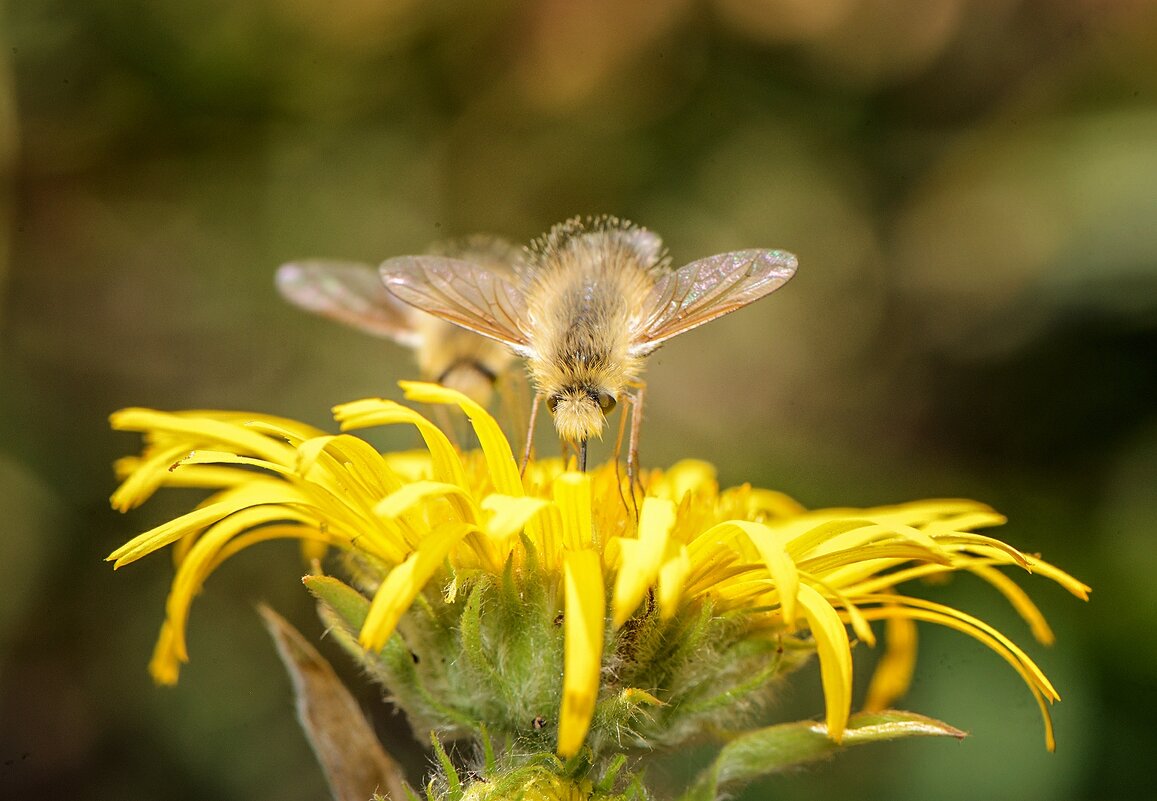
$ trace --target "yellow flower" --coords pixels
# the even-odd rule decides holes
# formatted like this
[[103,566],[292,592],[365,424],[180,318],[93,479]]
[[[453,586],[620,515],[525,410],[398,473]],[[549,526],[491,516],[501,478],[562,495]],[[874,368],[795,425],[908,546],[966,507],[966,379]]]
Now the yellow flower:
[[[938,623],[972,636],[1010,663],[1041,705],[1049,748],[1053,743],[1048,704],[1060,697],[1036,664],[1006,636],[964,612],[898,592],[897,584],[959,570],[977,575],[1006,596],[1043,641],[1050,636],[1038,609],[998,567],[1013,566],[1054,580],[1082,599],[1090,589],[1061,570],[976,531],[1005,521],[983,504],[965,500],[932,500],[871,509],[806,510],[782,494],[745,485],[720,491],[710,465],[690,460],[643,475],[638,517],[614,463],[583,473],[567,471],[560,459],[535,461],[521,477],[509,444],[486,411],[464,396],[436,385],[404,382],[409,401],[458,405],[471,421],[482,449],[460,454],[437,427],[407,406],[384,400],[363,400],[335,407],[343,432],[379,425],[413,424],[425,442],[425,451],[382,454],[353,434],[331,435],[291,420],[229,412],[161,412],[130,408],[112,415],[113,428],[145,433],[143,455],[117,463],[123,482],[111,500],[120,511],[136,507],[162,486],[202,487],[215,492],[195,510],[130,540],[108,557],[118,567],[173,544],[178,564],[150,671],[159,683],[174,683],[187,654],[185,632],[190,603],[209,574],[228,557],[265,539],[299,538],[313,557],[332,547],[347,555],[358,585],[371,598],[356,625],[357,642],[370,658],[385,654],[395,634],[417,640],[402,624],[409,613],[498,603],[492,600],[461,601],[470,586],[494,586],[517,600],[541,597],[546,621],[513,623],[535,633],[537,651],[551,648],[556,629],[562,644],[555,750],[567,759],[586,746],[674,744],[713,724],[757,706],[772,679],[817,653],[825,697],[827,735],[840,742],[852,707],[851,632],[868,645],[876,643],[871,621],[888,621],[889,647],[869,693],[868,708],[882,709],[906,688],[912,665],[914,620]],[[515,670],[514,690],[540,675],[553,688],[549,656],[517,654],[493,654],[494,681]],[[478,686],[461,699],[425,698],[432,713],[467,725],[481,715]],[[540,697],[510,697],[500,699],[529,731],[548,728],[533,710]],[[455,618],[461,642],[496,642],[476,630],[488,612],[475,610],[477,618]]]

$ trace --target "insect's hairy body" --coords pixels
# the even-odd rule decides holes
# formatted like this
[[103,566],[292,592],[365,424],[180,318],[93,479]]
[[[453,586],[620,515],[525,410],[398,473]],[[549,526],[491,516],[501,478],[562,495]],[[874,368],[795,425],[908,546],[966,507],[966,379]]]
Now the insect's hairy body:
[[[545,401],[562,439],[579,446],[579,465],[584,464],[587,440],[602,433],[606,415],[623,399],[631,404],[628,464],[637,464],[637,445],[643,390],[638,380],[644,358],[671,338],[745,306],[782,286],[797,270],[795,256],[779,250],[751,249],[717,254],[671,269],[658,235],[617,218],[606,216],[571,220],[556,226],[528,247],[509,276],[463,258],[403,256],[384,261],[379,270],[387,290],[404,302],[506,345],[526,361],[537,396],[531,412],[531,431],[538,402]],[[529,459],[530,435],[523,459]]]
[[501,344],[422,312],[414,311],[412,325],[422,338],[422,346],[416,352],[417,364],[424,379],[431,380],[462,392],[474,399],[488,399],[494,382],[512,358],[509,351]]
[[599,398],[618,398],[642,370],[643,358],[630,353],[632,337],[657,273],[667,268],[658,251],[657,238],[637,229],[620,229],[610,222],[599,231],[557,228],[532,251],[530,263],[521,270],[534,355],[526,363],[535,385],[549,394],[559,434],[574,443],[601,434],[605,422]]

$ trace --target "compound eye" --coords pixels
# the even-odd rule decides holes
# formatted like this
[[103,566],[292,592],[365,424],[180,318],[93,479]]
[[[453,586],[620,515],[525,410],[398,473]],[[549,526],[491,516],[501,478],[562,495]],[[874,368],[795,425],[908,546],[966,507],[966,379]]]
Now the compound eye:
[[611,412],[616,407],[616,399],[608,393],[603,392],[598,395],[597,400],[600,408],[604,414]]
[[555,414],[554,413],[560,400],[559,396],[555,395],[549,396],[546,401],[546,404],[551,414]]

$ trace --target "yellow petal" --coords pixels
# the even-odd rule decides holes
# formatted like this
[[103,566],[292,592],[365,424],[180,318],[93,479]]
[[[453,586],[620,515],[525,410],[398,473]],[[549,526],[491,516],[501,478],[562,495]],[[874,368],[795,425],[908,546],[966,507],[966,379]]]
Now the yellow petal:
[[342,495],[347,495],[352,491],[370,502],[383,497],[396,490],[404,482],[387,467],[386,460],[371,446],[359,437],[344,435],[315,437],[300,444],[295,469],[298,474]]
[[617,573],[613,597],[613,624],[615,628],[621,627],[638,606],[648,588],[655,584],[666,553],[669,535],[676,521],[676,505],[669,500],[649,497],[644,499],[639,521],[637,540],[618,540],[622,549],[622,562]]
[[431,498],[449,497],[457,501],[454,505],[466,523],[476,524],[479,516],[473,502],[471,495],[458,485],[433,481],[419,481],[404,485],[376,504],[374,508],[375,513],[387,518],[394,519],[398,518],[418,504]]
[[605,599],[600,557],[592,550],[570,551],[565,555],[565,631],[563,697],[560,713],[557,752],[564,758],[575,756],[588,733],[598,695],[605,622]]
[[417,412],[394,402],[380,399],[364,399],[334,407],[333,412],[343,431],[352,430],[381,425],[412,424],[417,428],[430,453],[434,479],[469,489],[462,464],[451,442],[439,428]]
[[713,465],[707,462],[693,459],[686,459],[678,462],[663,472],[660,486],[654,488],[654,492],[676,503],[680,503],[686,495],[702,491],[714,492],[717,490],[716,471]]
[[591,499],[591,483],[589,474],[573,471],[562,474],[556,478],[553,486],[555,503],[561,513],[562,541],[566,549],[577,551],[587,548],[592,544]]
[[762,562],[766,567],[775,583],[783,613],[784,624],[790,629],[794,627],[797,615],[796,608],[797,595],[800,585],[798,572],[795,563],[787,551],[787,541],[783,532],[772,529],[763,524],[736,520],[717,525],[705,536],[711,536],[711,532],[725,533],[731,530],[739,530],[755,546]]
[[[533,524],[539,519],[539,513],[550,504],[545,499],[523,496],[519,497],[496,494],[490,494],[483,499],[481,506],[489,514],[484,525],[485,537],[470,537],[465,542],[474,550],[480,562],[494,573],[500,573],[517,545],[516,536],[525,529],[529,535]],[[535,531],[539,530],[539,526],[533,526]],[[532,536],[532,541],[540,538]]]
[[175,445],[152,452],[143,460],[137,460],[132,470],[110,498],[111,505],[115,510],[124,512],[137,507],[150,498],[158,488],[166,483],[176,462],[190,450],[187,442]]
[[1055,642],[1055,636],[1040,610],[1019,585],[1001,571],[988,566],[981,565],[971,568],[971,572],[979,576],[999,591],[1006,598],[1029,625],[1035,639],[1042,644],[1051,645]]
[[157,684],[169,686],[176,684],[179,677],[180,665],[188,658],[179,656],[173,646],[173,626],[167,619],[162,625],[148,668],[150,674]]
[[482,508],[491,513],[485,525],[485,531],[489,537],[501,541],[519,533],[526,525],[528,521],[535,517],[549,502],[543,499],[524,496],[520,497],[497,494],[490,494],[485,497],[481,504]]
[[159,434],[189,439],[188,449],[211,446],[218,449],[252,454],[273,462],[287,463],[293,454],[293,448],[284,443],[251,430],[243,425],[217,420],[203,414],[192,413],[176,414],[138,408],[129,408],[113,413],[110,417],[110,426],[116,430],[148,432],[152,437]]
[[[236,497],[210,504],[152,529],[139,535],[111,553],[105,560],[114,562],[114,568],[119,568],[172,543],[189,533],[200,531],[215,522],[241,509],[251,506],[253,502],[251,498],[242,496]],[[289,502],[292,496],[288,491],[283,497],[282,502]]]
[[904,615],[919,620],[930,620],[965,633],[986,645],[1007,661],[1022,677],[1027,684],[1038,689],[1052,702],[1060,698],[1055,688],[1034,661],[1018,646],[998,630],[981,620],[949,606],[911,597],[880,595],[883,602],[902,604]]
[[886,649],[875,668],[864,705],[864,711],[877,712],[888,708],[908,691],[915,668],[917,651],[917,632],[915,623],[900,613],[886,619]]
[[393,633],[401,617],[433,574],[442,564],[451,548],[471,531],[476,530],[473,526],[456,521],[440,527],[423,539],[418,549],[406,561],[392,569],[374,595],[359,637],[361,646],[371,652],[380,651]]
[[503,494],[519,496],[525,494],[521,477],[508,441],[495,420],[483,407],[461,393],[437,384],[402,381],[400,385],[408,399],[430,404],[453,404],[460,407],[472,424],[487,462],[489,476],[497,491]]
[[677,552],[662,564],[659,575],[657,595],[661,619],[668,620],[677,612],[685,587],[687,578],[691,567],[686,546],[680,546]]
[[805,584],[799,586],[798,601],[803,610],[815,640],[820,664],[822,686],[824,691],[826,712],[825,720],[829,737],[836,743],[841,742],[850,712],[852,685],[852,664],[849,641],[846,630],[836,611],[818,592]]
[[1026,555],[1027,568],[1032,572],[1051,579],[1075,596],[1083,600],[1087,601],[1092,588],[1056,567],[1035,557]]
[[890,605],[879,609],[867,610],[866,615],[877,618],[901,615],[910,619],[931,622],[965,633],[987,646],[1004,659],[1021,677],[1038,703],[1045,727],[1046,747],[1051,751],[1056,748],[1052,724],[1047,702],[1059,700],[1059,695],[1035,663],[1014,644],[996,630],[979,620],[949,607],[909,597],[879,595],[878,599]]
[[807,510],[798,501],[782,492],[758,488],[752,488],[747,513],[754,518],[758,515],[758,519],[771,519],[795,516],[802,514]]
[[[256,506],[241,510],[207,528],[203,534],[191,547],[176,572],[166,602],[166,620],[171,624],[167,635],[170,639],[168,647],[183,661],[187,660],[185,635],[190,606],[210,573],[218,567],[223,560],[220,553],[241,533],[267,524],[294,518],[304,519],[296,509],[283,507]],[[232,548],[226,556],[236,553]]]

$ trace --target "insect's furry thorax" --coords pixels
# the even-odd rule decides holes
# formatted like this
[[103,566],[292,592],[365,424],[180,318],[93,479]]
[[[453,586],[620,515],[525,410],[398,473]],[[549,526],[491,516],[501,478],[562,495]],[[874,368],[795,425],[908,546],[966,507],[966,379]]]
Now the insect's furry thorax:
[[636,379],[642,362],[628,354],[635,322],[654,283],[653,273],[658,267],[657,237],[644,240],[633,237],[640,229],[586,232],[562,239],[557,234],[549,249],[542,251],[528,276],[527,306],[535,334],[533,344],[538,358],[531,359],[530,369],[539,386],[582,387],[618,395],[625,380]]

